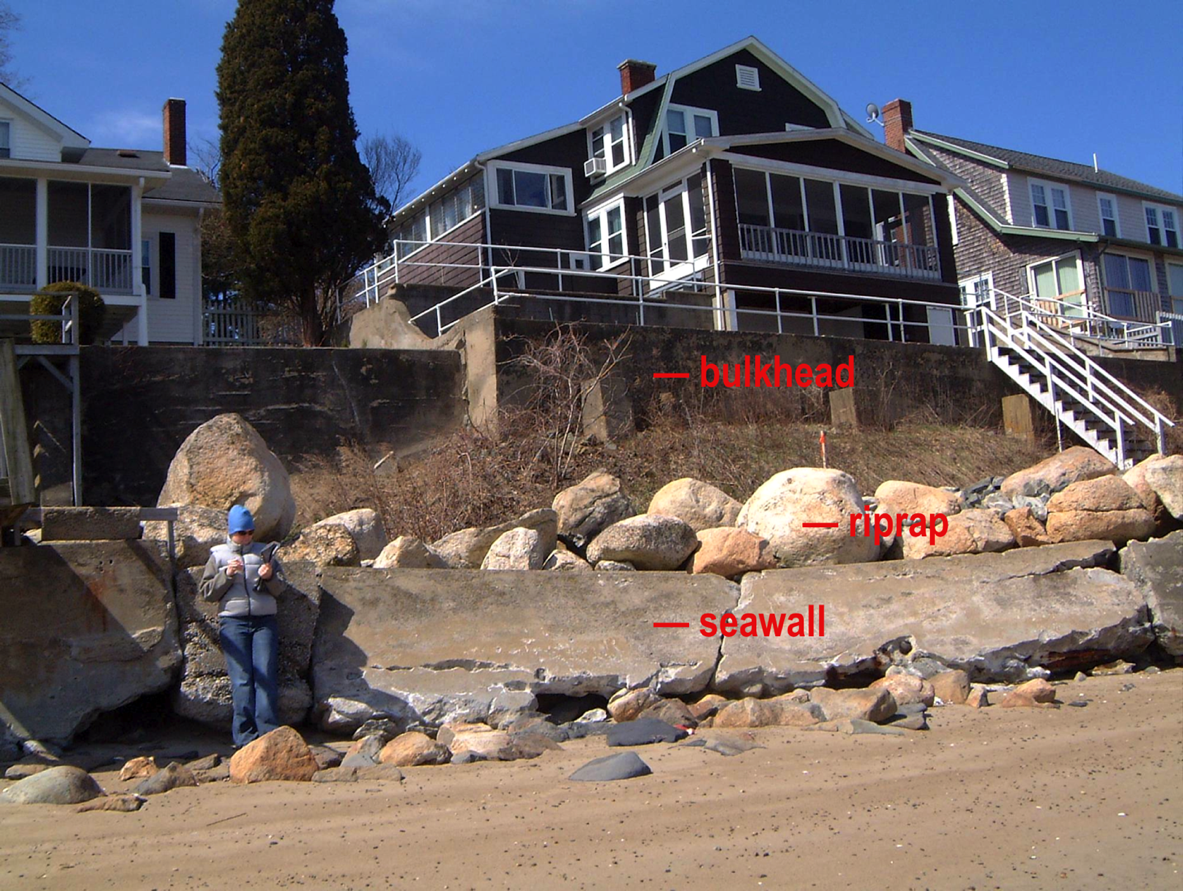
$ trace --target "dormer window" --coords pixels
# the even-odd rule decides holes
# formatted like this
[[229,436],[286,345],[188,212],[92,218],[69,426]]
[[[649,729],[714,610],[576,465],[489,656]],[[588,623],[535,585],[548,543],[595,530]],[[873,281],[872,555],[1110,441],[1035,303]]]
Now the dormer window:
[[11,158],[11,124],[7,121],[0,121],[0,158]]
[[587,167],[593,174],[602,166],[604,173],[609,174],[627,165],[630,160],[629,141],[627,137],[626,117],[623,113],[589,131],[590,146],[590,158],[602,160],[602,165],[591,163]]
[[1171,208],[1144,204],[1144,208],[1147,224],[1148,241],[1155,245],[1163,245],[1174,248],[1179,247],[1180,243],[1175,211]]
[[709,138],[718,135],[718,122],[717,113],[712,110],[670,104],[667,109],[666,123],[663,133],[663,147],[667,156],[700,138]]

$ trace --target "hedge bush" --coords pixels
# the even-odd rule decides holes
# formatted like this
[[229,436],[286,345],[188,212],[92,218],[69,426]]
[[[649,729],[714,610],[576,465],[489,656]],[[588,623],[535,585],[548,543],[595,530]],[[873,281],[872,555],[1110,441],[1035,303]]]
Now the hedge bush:
[[[30,303],[30,315],[60,315],[66,298],[64,292],[74,292],[79,294],[79,315],[80,335],[78,342],[82,344],[92,344],[102,324],[106,310],[105,304],[97,290],[77,282],[61,281],[49,285],[34,295]],[[32,338],[35,343],[61,343],[61,322],[46,320],[33,320],[31,324]]]

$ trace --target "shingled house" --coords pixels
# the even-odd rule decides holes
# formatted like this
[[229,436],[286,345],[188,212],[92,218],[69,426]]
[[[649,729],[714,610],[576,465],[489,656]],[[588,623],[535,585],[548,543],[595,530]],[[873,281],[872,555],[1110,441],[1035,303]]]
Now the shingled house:
[[946,170],[886,148],[817,86],[752,36],[660,77],[652,64],[630,60],[619,65],[621,94],[568,124],[481,153],[397,211],[391,221],[391,257],[373,269],[377,278],[469,288],[505,267],[526,268],[513,279],[523,291],[694,303],[696,294],[703,308],[694,325],[736,329],[818,331],[817,319],[778,314],[791,311],[831,315],[828,332],[874,337],[902,336],[902,314],[908,339],[953,342],[953,308],[959,301],[947,201],[959,179]]

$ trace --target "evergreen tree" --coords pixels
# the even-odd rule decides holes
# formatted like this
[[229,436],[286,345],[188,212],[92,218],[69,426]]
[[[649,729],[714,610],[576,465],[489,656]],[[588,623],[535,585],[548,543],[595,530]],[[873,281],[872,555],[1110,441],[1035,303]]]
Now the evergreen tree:
[[221,183],[226,219],[233,237],[243,294],[266,304],[289,308],[299,316],[305,345],[324,345],[336,314],[336,289],[382,246],[381,204],[356,147],[358,132],[349,102],[346,63],[347,41],[333,11],[333,0],[240,0],[234,17],[227,25],[217,72],[222,154]]

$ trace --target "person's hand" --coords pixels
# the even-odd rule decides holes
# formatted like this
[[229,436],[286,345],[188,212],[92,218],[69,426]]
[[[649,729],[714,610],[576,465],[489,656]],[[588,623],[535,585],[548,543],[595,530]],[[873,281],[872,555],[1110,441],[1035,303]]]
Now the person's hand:
[[244,567],[243,561],[240,559],[234,559],[226,566],[226,575],[231,578],[243,571]]
[[273,573],[272,565],[270,563],[266,563],[259,566],[258,575],[259,579],[266,581],[272,577]]

